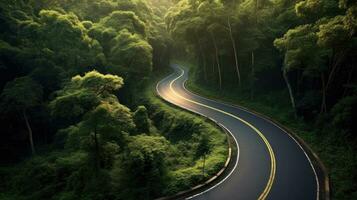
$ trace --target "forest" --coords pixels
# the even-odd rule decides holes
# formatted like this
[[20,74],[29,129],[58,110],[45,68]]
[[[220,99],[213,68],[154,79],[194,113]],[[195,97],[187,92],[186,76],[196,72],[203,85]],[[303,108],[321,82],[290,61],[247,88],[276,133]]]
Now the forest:
[[357,170],[356,135],[357,127],[354,121],[357,117],[357,78],[356,69],[357,47],[357,2],[347,0],[307,0],[301,1],[279,0],[275,1],[263,0],[242,1],[224,0],[220,1],[180,1],[170,8],[165,18],[168,30],[176,42],[173,46],[179,49],[176,58],[190,57],[194,74],[189,83],[189,88],[201,94],[246,106],[276,119],[297,132],[318,152],[330,172],[332,197],[336,199],[356,199],[356,190]]
[[[197,184],[218,171],[225,161],[227,152],[225,135],[216,126],[194,116],[171,108],[155,99],[150,92],[145,91],[145,86],[156,80],[153,73],[168,71],[170,40],[163,18],[169,5],[163,1],[120,0],[82,1],[51,0],[17,1],[10,0],[0,2],[0,22],[1,26],[0,43],[1,137],[0,199],[148,199],[173,194]],[[207,163],[202,174],[203,157]]]
[[331,181],[331,195],[333,199],[357,199],[357,127],[355,123],[357,112],[357,2],[353,0],[1,0],[0,5],[0,121],[1,130],[0,151],[0,199],[52,199],[56,200],[85,199],[153,199],[174,194],[192,187],[206,180],[221,169],[227,158],[227,139],[221,128],[202,118],[165,104],[154,95],[154,86],[158,80],[171,71],[170,63],[181,63],[190,68],[189,89],[209,97],[218,98],[251,108],[275,119],[293,130],[314,149],[327,167]]

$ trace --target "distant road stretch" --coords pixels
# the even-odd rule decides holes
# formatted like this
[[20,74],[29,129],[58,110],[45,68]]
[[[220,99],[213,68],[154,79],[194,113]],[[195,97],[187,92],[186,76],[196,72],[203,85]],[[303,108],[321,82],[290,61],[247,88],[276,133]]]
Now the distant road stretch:
[[187,199],[224,200],[254,200],[258,199],[285,200],[314,200],[319,199],[319,187],[318,178],[315,170],[308,156],[298,142],[281,128],[269,121],[241,108],[219,102],[202,97],[192,93],[186,89],[184,85],[188,77],[188,70],[175,65],[174,67],[174,73],[161,80],[157,85],[157,93],[165,100],[187,110],[201,114],[210,118],[227,128],[232,134],[238,142],[238,157],[234,167],[224,180],[209,188],[204,191],[190,197]]

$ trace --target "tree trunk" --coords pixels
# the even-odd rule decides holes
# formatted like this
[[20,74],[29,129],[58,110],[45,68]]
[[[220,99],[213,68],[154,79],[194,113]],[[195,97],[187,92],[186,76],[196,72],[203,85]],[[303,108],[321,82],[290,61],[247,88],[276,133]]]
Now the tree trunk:
[[215,56],[212,56],[212,71],[214,75],[215,72]]
[[336,71],[341,62],[345,56],[345,51],[344,53],[342,50],[341,55],[335,55],[333,60],[334,60],[331,65],[332,65],[331,68],[332,68],[330,73],[329,74],[328,79],[326,85],[326,91],[328,90],[329,86],[330,85],[332,81]]
[[234,53],[235,63],[236,67],[236,71],[239,84],[240,87],[241,84],[241,80],[239,66],[238,58],[237,54],[237,50],[235,40],[233,36],[232,29],[230,21],[230,19],[228,16],[228,21],[229,33],[233,49]]
[[320,111],[320,114],[325,113],[327,111],[326,100],[326,88],[327,90],[324,77],[323,73],[321,73],[321,77],[322,89],[322,99]]
[[213,41],[215,49],[215,53],[218,70],[219,82],[220,91],[222,88],[222,81],[221,72],[221,68],[219,60],[219,53],[215,38],[212,32],[211,34]]
[[206,158],[206,154],[204,154],[203,159],[203,176],[205,176],[205,164]]
[[33,140],[33,135],[31,127],[26,113],[26,112],[25,108],[22,113],[26,124],[27,130],[28,128],[29,139],[31,150],[33,155],[37,154],[36,153]]
[[[349,73],[348,78],[345,85],[349,85],[351,81],[354,74],[354,69],[355,69],[353,65],[350,64],[351,69]],[[347,87],[345,87],[344,90],[343,95],[341,96],[346,97],[347,93],[349,88]],[[352,62],[353,63],[354,63],[353,59]]]
[[97,130],[96,126],[94,130],[94,134],[95,150],[95,172],[97,176],[98,173],[100,168],[99,155],[99,144],[97,136]]
[[206,83],[208,80],[207,74],[206,63],[206,58],[204,53],[203,50],[201,43],[197,36],[196,37],[199,45],[200,53],[202,58],[203,64],[204,76]]
[[254,92],[255,76],[255,60],[254,51],[252,51],[251,54],[251,66],[252,64],[251,69],[251,90],[250,97],[252,100],[254,96]]
[[258,0],[255,0],[255,23],[258,24]]
[[298,94],[300,93],[300,72],[299,69],[296,73],[296,90],[295,88],[296,94]]
[[296,112],[296,106],[294,97],[291,85],[290,84],[287,74],[287,72],[284,68],[283,70],[283,77],[286,83],[289,93],[291,103],[294,113],[295,117],[297,117]]
[[[255,76],[255,60],[254,49],[251,53],[252,65],[251,74],[252,78],[251,85],[251,93],[250,97],[252,100],[254,96],[254,92]],[[255,14],[255,24],[257,27],[258,23],[258,0],[255,0],[254,4]]]
[[301,83],[305,82],[304,81],[304,76],[300,70],[297,71],[296,84],[296,90],[295,94],[298,95],[302,93],[303,93],[304,89],[303,91],[303,87],[301,87]]

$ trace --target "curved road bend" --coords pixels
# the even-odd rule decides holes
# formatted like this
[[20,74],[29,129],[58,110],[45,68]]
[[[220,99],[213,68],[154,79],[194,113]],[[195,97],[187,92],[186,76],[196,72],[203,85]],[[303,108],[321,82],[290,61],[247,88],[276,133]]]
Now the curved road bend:
[[204,98],[190,92],[184,87],[184,83],[188,79],[187,70],[177,66],[173,66],[175,72],[162,80],[157,85],[157,91],[159,95],[167,101],[185,109],[202,114],[212,119],[221,124],[229,130],[238,142],[239,146],[239,159],[237,159],[237,166],[224,181],[203,192],[193,196],[189,199],[242,200],[268,199],[275,200],[314,200],[319,199],[318,180],[314,169],[308,157],[297,142],[281,129],[272,123],[243,109]]

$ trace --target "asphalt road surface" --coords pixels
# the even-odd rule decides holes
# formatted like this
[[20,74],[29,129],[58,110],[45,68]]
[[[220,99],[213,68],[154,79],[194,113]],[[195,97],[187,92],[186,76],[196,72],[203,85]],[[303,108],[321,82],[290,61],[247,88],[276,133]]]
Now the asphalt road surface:
[[241,108],[208,99],[197,95],[190,92],[185,88],[184,84],[188,77],[188,71],[176,65],[173,66],[174,72],[162,80],[157,84],[157,92],[161,97],[167,101],[185,109],[208,117],[227,128],[232,134],[236,140],[238,145],[238,151],[235,166],[223,181],[204,191],[190,197],[188,199],[242,200],[268,199],[275,200],[314,200],[319,199],[318,180],[315,170],[309,158],[300,145],[290,135],[273,123]]

